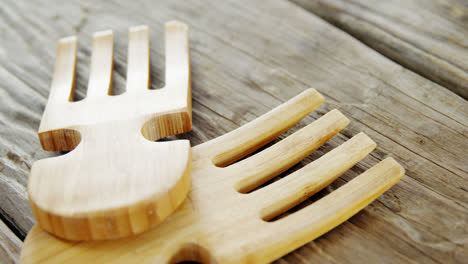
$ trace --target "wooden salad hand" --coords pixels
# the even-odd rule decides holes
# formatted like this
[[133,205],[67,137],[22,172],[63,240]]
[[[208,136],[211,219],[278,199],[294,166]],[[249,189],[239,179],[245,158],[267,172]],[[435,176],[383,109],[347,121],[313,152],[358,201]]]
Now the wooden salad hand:
[[30,203],[37,222],[45,230],[59,237],[71,240],[92,240],[113,239],[141,233],[160,223],[182,203],[188,193],[190,181],[191,150],[189,140],[151,142],[163,137],[189,131],[192,125],[188,35],[188,26],[176,21],[166,23],[166,87],[150,91],[149,56],[149,35],[147,26],[131,27],[129,34],[127,85],[125,94],[110,97],[111,91],[113,60],[113,32],[105,31],[94,34],[90,76],[86,99],[73,102],[77,41],[77,37],[68,37],[59,41],[51,90],[48,103],[39,127],[39,139],[44,150],[55,151],[71,150],[69,154],[37,161],[32,167],[28,184]]
[[24,263],[46,262],[51,263],[176,263],[187,260],[205,263],[268,263],[320,236],[348,219],[366,206],[397,182],[404,174],[404,169],[391,158],[384,160],[326,196],[295,212],[279,219],[275,218],[324,188],[362,159],[377,145],[363,133],[356,135],[338,147],[300,169],[268,185],[260,186],[302,160],[343,129],[350,121],[335,109],[279,142],[245,159],[240,159],[260,148],[297,123],[323,102],[323,97],[313,89],[309,89],[261,117],[223,136],[192,148],[192,185],[187,199],[177,211],[156,228],[133,237],[109,241],[72,243],[55,237],[35,226],[26,238],[21,258]]

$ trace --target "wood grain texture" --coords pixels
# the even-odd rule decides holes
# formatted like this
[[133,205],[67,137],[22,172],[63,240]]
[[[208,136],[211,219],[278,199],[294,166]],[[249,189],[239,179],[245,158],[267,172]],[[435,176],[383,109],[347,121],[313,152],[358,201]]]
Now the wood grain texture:
[[0,220],[0,264],[11,264],[18,263],[19,261],[22,244],[21,240],[6,226],[4,222]]
[[151,70],[152,89],[164,86],[164,54],[161,36],[164,22],[173,19],[184,21],[190,25],[193,107],[193,130],[180,138],[189,138],[194,146],[222,135],[252,120],[309,87],[314,87],[328,99],[325,103],[290,131],[294,131],[336,107],[352,121],[349,126],[302,162],[299,167],[320,156],[362,130],[378,144],[376,150],[318,195],[325,194],[391,155],[407,169],[405,178],[365,209],[335,229],[283,258],[278,263],[316,262],[321,263],[415,263],[463,263],[467,257],[467,170],[466,156],[468,129],[468,103],[444,88],[404,68],[315,16],[291,3],[280,1],[261,2],[261,8],[252,1],[229,1],[206,3],[193,0],[182,3],[133,1],[129,3],[53,2],[39,5],[29,1],[3,1],[0,28],[5,36],[0,48],[0,61],[8,61],[0,65],[0,123],[0,159],[3,168],[0,174],[0,205],[11,226],[15,226],[23,236],[35,223],[28,205],[25,185],[30,166],[34,160],[58,154],[42,152],[36,133],[48,94],[55,55],[56,39],[76,33],[79,39],[76,92],[78,99],[84,97],[91,54],[92,32],[110,28],[115,29],[114,65],[114,92],[121,93],[125,87],[127,28],[132,25],[149,24],[151,29]]
[[386,56],[409,69],[451,90],[464,98],[468,100],[468,2],[461,0],[440,0],[436,1],[412,0],[370,1],[364,0],[292,0],[292,1],[337,26]]
[[113,35],[110,30],[93,34],[93,48],[87,97],[77,102],[73,102],[77,43],[75,35],[59,40],[50,95],[39,128],[39,139],[44,150],[55,151],[73,150],[63,156],[39,160],[33,164],[28,181],[28,193],[31,207],[37,222],[45,230],[59,237],[70,240],[95,240],[114,239],[141,233],[159,224],[179,207],[187,195],[190,185],[190,172],[191,152],[189,140],[180,140],[164,142],[151,142],[164,137],[189,131],[192,127],[191,112],[190,71],[188,45],[188,26],[182,23],[174,21],[166,23],[166,48],[168,56],[166,67],[167,79],[165,87],[157,90],[149,90],[150,62],[149,30],[147,26],[132,27],[129,31],[128,67],[125,93],[112,97],[111,81],[113,66]]
[[[308,165],[269,185],[253,190],[254,188],[287,170],[309,155],[349,124],[349,120],[337,110],[333,110],[285,139],[239,162],[235,162],[270,142],[279,134],[294,125],[323,102],[323,97],[313,89],[309,89],[255,120],[231,132],[193,148],[192,187],[187,199],[179,210],[160,226],[144,234],[127,239],[99,242],[69,242],[56,238],[35,226],[26,238],[21,255],[21,263],[86,263],[96,261],[103,263],[127,263],[137,261],[141,263],[178,263],[184,261],[197,261],[201,263],[269,263],[332,229],[362,209],[400,180],[405,170],[392,158],[387,158],[332,193],[310,205],[280,219],[276,218],[324,188],[369,154],[377,146],[366,134],[360,133]],[[221,155],[224,167],[215,164]]]

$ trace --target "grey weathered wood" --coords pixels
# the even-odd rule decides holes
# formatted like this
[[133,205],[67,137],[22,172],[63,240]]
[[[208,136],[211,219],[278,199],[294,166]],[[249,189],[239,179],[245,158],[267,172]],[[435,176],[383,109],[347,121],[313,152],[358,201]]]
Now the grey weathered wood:
[[0,220],[0,263],[4,264],[17,263],[19,262],[20,250],[22,242],[20,240],[4,223],[4,222]]
[[375,151],[327,189],[331,191],[387,156],[394,156],[407,170],[407,176],[382,197],[338,228],[283,258],[277,263],[297,263],[313,261],[324,263],[373,263],[380,262],[463,263],[468,257],[468,172],[466,153],[468,146],[468,103],[444,88],[402,67],[310,13],[286,1],[272,1],[257,3],[250,1],[214,1],[209,4],[196,0],[180,2],[166,1],[125,1],[115,2],[79,1],[50,1],[46,4],[23,0],[7,0],[0,7],[0,30],[2,37],[0,48],[0,163],[0,207],[8,219],[24,234],[35,224],[27,202],[26,185],[29,168],[35,160],[54,155],[41,150],[36,133],[49,90],[57,39],[68,35],[79,34],[79,50],[77,91],[79,99],[84,96],[89,66],[92,32],[104,29],[115,29],[115,62],[114,84],[118,93],[123,92],[126,67],[127,27],[139,24],[150,24],[152,45],[152,85],[154,89],[162,85],[164,73],[163,22],[172,19],[179,19],[190,24],[194,131],[182,136],[190,139],[195,145],[225,133],[257,117],[309,87],[313,87],[326,96],[326,103],[292,130],[309,123],[331,109],[338,108],[353,121],[347,129],[313,154],[303,164],[318,157],[363,130],[379,144]]
[[468,100],[468,2],[464,0],[445,0],[441,1],[431,0],[393,0],[387,1],[371,0],[291,0],[294,2],[342,29],[391,59],[419,74],[444,86]]

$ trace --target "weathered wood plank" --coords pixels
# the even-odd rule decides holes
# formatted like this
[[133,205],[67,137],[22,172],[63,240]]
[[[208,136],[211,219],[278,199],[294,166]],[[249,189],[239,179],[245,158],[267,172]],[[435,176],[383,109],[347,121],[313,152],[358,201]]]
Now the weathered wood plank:
[[370,206],[338,228],[286,257],[278,263],[296,263],[311,261],[334,263],[390,262],[461,263],[467,258],[468,216],[468,165],[466,161],[468,142],[468,103],[454,94],[393,62],[320,19],[289,2],[277,1],[262,2],[261,8],[250,1],[217,1],[209,4],[194,0],[181,3],[156,1],[150,3],[139,1],[110,3],[49,1],[48,5],[27,1],[9,0],[0,7],[0,30],[4,39],[0,47],[0,64],[0,135],[0,188],[0,208],[24,235],[34,223],[27,201],[25,189],[29,168],[34,160],[55,155],[41,150],[36,133],[49,90],[57,38],[78,33],[79,37],[78,80],[77,89],[80,98],[84,97],[89,65],[92,32],[109,28],[116,29],[114,86],[119,94],[125,87],[127,27],[139,24],[149,24],[151,31],[152,87],[157,88],[163,83],[164,57],[162,50],[163,22],[172,19],[179,19],[190,24],[194,131],[182,136],[190,139],[194,145],[223,134],[251,120],[311,86],[326,96],[327,102],[297,127],[305,125],[333,108],[338,108],[353,121],[347,129],[313,154],[305,162],[315,159],[359,132],[364,131],[379,144],[371,155],[333,184],[328,190],[334,189],[387,156],[393,156],[407,168],[407,177]]
[[468,2],[461,0],[428,1],[424,0],[393,0],[389,1],[347,0],[290,0],[293,2],[316,14],[352,35],[389,58],[419,74],[444,86],[468,100]]
[[4,222],[0,220],[0,263],[5,264],[19,263],[20,250],[22,243],[20,239],[6,226]]

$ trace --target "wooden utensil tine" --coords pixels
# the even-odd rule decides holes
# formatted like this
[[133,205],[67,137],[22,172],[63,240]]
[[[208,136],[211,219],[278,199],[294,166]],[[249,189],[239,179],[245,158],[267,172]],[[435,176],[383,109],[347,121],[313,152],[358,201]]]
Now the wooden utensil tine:
[[[404,168],[392,158],[387,158],[358,176],[341,187],[310,205],[302,209],[276,221],[269,223],[266,228],[260,231],[259,239],[262,243],[262,249],[257,250],[256,254],[260,259],[263,254],[265,259],[274,260],[291,251],[322,235],[342,223],[361,210],[399,181],[405,174]],[[280,236],[282,241],[290,241],[287,243],[281,244],[281,248],[277,250],[272,250],[273,245]]]
[[349,121],[342,113],[335,109],[331,111],[317,120],[270,147],[246,159],[236,163],[226,168],[233,171],[233,174],[237,175],[235,186],[238,191],[242,193],[248,192],[281,173],[298,163],[317,149],[327,141],[338,133],[348,125]]
[[76,61],[77,43],[77,39],[74,35],[73,36],[60,39],[58,43],[57,52],[52,80],[51,88],[49,96],[48,104],[59,103],[63,103],[67,101],[73,101],[74,96],[75,74]]
[[144,25],[130,28],[129,31],[128,58],[127,78],[126,87],[126,93],[133,93],[148,89],[150,84],[150,76],[149,72],[150,66],[149,33],[148,27]]
[[93,35],[92,52],[90,71],[87,93],[86,97],[94,97],[106,95],[110,95],[112,92],[112,82],[113,60],[113,41],[114,39],[113,32],[109,30],[98,32]]
[[189,48],[188,27],[186,24],[176,21],[170,21],[165,24],[165,52],[166,68],[165,77],[166,87],[175,91],[173,92],[182,96],[186,89],[190,84],[190,69]]
[[258,118],[242,126],[199,147],[204,154],[209,156],[215,165],[223,167],[232,163],[253,152],[266,144],[296,124],[320,105],[324,100],[323,96],[318,93],[315,89],[310,88]]
[[283,213],[311,196],[327,186],[361,160],[376,147],[376,143],[363,133],[360,133],[336,148],[332,150],[318,159],[289,175],[253,193],[253,200],[258,201],[257,205],[260,211],[261,218],[267,221]]

